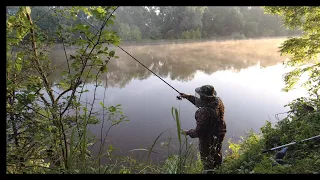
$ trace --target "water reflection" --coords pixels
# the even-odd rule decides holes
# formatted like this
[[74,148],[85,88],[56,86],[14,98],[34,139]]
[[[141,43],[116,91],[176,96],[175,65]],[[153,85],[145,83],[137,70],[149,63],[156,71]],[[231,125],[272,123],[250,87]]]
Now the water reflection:
[[[285,60],[285,58],[280,56],[277,48],[284,39],[262,39],[258,40],[254,40],[211,42],[205,42],[181,44],[168,44],[154,45],[132,46],[123,46],[127,51],[161,77],[168,77],[172,80],[176,80],[184,82],[191,81],[194,77],[197,70],[201,71],[209,75],[217,71],[226,70],[230,70],[237,72],[245,68],[255,65],[259,62],[262,67],[274,65]],[[124,88],[132,79],[144,80],[151,76],[151,73],[126,54],[119,49],[115,49],[117,55],[121,58],[110,61],[108,69],[109,71],[100,78],[104,79],[108,78],[108,86]],[[63,50],[61,46],[57,46],[53,52],[51,57],[58,71],[66,70],[65,59]],[[54,79],[59,79],[60,72],[56,72],[57,77]],[[69,52],[75,51],[70,49]]]

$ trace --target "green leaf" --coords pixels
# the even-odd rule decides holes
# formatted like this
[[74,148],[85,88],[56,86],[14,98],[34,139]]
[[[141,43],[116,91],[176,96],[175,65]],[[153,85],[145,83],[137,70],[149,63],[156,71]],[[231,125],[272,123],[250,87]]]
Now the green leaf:
[[105,108],[104,103],[102,102],[100,102],[101,107],[104,108]]
[[117,109],[113,106],[111,106],[107,109],[111,112],[115,112],[116,110]]
[[113,57],[115,54],[115,50],[114,52],[113,50],[109,52],[109,56]]
[[22,52],[19,52],[17,55],[17,57],[15,61],[15,67],[17,70],[19,74],[20,70],[21,72],[22,66],[24,55]]
[[9,79],[7,79],[6,83],[7,81],[7,86],[11,85],[12,83],[13,82]]
[[75,29],[79,31],[83,31],[87,32],[88,28],[89,30],[89,25],[79,24],[78,23],[75,27]]
[[13,24],[15,22],[16,18],[15,16],[11,16],[8,18],[8,22],[11,24]]
[[101,50],[100,49],[97,53],[97,54],[101,54],[105,52]]
[[60,82],[59,84],[62,89],[65,90],[66,90],[70,88],[70,85],[64,82]]
[[91,9],[90,11],[98,20],[102,20],[105,16],[105,10],[103,8],[99,7],[98,7],[94,9]]
[[100,70],[102,73],[107,72],[107,67],[108,66],[104,65],[100,68]]
[[15,44],[19,42],[20,40],[21,39],[11,38],[7,38],[7,43],[11,44]]
[[36,95],[34,94],[28,94],[27,97],[28,101],[31,102],[35,100]]
[[20,72],[22,68],[22,64],[20,63],[15,63],[15,68],[17,69],[18,73]]
[[96,10],[101,14],[105,13],[105,11],[102,7],[98,7]]
[[113,144],[110,144],[108,148],[110,152],[111,151],[112,152],[115,148],[111,145]]
[[118,40],[116,40],[112,42],[113,45],[118,46],[120,43],[120,41]]
[[88,8],[83,8],[83,10],[90,18],[92,15]]

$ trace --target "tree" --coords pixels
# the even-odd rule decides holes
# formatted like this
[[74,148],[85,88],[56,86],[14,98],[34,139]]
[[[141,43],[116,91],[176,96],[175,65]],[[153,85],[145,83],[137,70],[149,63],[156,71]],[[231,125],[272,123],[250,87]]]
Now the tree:
[[[85,83],[94,81],[95,87],[94,94],[100,85],[99,76],[107,71],[107,65],[110,59],[116,58],[114,51],[109,50],[105,45],[112,44],[116,45],[120,42],[117,34],[109,30],[108,26],[114,22],[113,12],[118,8],[109,6],[87,7],[53,7],[53,20],[68,19],[67,24],[56,24],[52,30],[55,34],[46,34],[47,26],[39,26],[40,20],[36,23],[31,16],[33,8],[27,7],[19,7],[17,12],[8,14],[6,32],[7,39],[6,78],[6,104],[7,116],[6,121],[7,145],[7,173],[44,173],[52,170],[66,173],[71,172],[87,172],[87,162],[92,162],[87,149],[90,144],[90,140],[87,134],[88,125],[98,123],[97,112],[93,109],[95,98],[90,102],[91,106],[83,103],[79,100],[84,92]],[[67,69],[61,72],[63,78],[57,82],[50,80],[50,76],[57,71],[52,65],[49,54],[58,41],[62,43]],[[111,118],[111,127],[123,121],[126,116],[116,117],[121,110],[118,106],[105,107],[102,101],[101,105],[105,112],[117,118]],[[95,19],[100,27],[94,31],[89,24],[77,21],[81,12]],[[65,50],[72,46],[77,48],[72,54]],[[82,38],[75,38],[76,33],[80,34]],[[100,164],[100,158],[93,161]],[[60,88],[60,92],[55,91],[56,87]],[[101,142],[104,141],[101,134]]]
[[141,40],[142,36],[140,31],[138,27],[137,26],[133,26],[131,29],[130,35],[131,33],[131,39],[136,40]]
[[[131,29],[136,25],[141,33],[141,39],[167,39],[186,38],[188,33],[192,31],[200,30],[202,38],[221,36],[228,37],[237,34],[241,36],[247,35],[251,38],[261,36],[280,36],[288,34],[297,34],[297,32],[288,30],[282,27],[282,23],[279,17],[264,14],[262,7],[216,7],[204,6],[198,7],[188,6],[184,7],[160,6],[142,6],[140,7],[120,7],[116,13],[117,17],[116,22],[112,29],[118,32],[124,27],[122,23],[127,23],[129,27],[124,28],[127,29]],[[191,38],[194,36],[187,36]],[[128,38],[123,38],[128,40]]]
[[[286,86],[282,89],[285,91],[291,91],[300,81],[302,86],[308,90],[309,96],[308,98],[299,98],[295,100],[287,105],[295,112],[302,109],[305,113],[305,107],[311,107],[312,110],[319,110],[320,106],[320,99],[319,95],[320,83],[320,63],[319,59],[320,47],[320,26],[319,22],[320,16],[320,8],[315,6],[305,6],[301,7],[291,6],[287,7],[264,7],[265,11],[272,14],[276,14],[281,16],[286,26],[292,29],[299,27],[303,32],[303,36],[290,38],[283,43],[280,48],[281,55],[291,55],[290,60],[284,63],[287,66],[296,68],[294,70],[284,75],[284,79]],[[307,77],[306,81],[299,78],[306,73]]]
[[228,9],[228,7],[209,7],[204,14],[203,21],[204,29],[210,37],[210,35],[214,35],[216,34],[220,36],[224,36],[228,35],[226,29],[226,23],[225,19],[227,15]]
[[258,23],[254,22],[246,22],[244,26],[244,32],[246,37],[255,37],[257,35],[258,31],[257,26],[258,28]]
[[[307,89],[311,97],[315,97],[317,102],[319,103],[320,76],[320,64],[319,60],[320,46],[320,8],[315,6],[302,6],[304,7],[291,6],[281,7],[278,6],[274,7],[263,7],[267,13],[276,14],[280,16],[283,20],[286,26],[292,29],[298,27],[302,30],[304,34],[299,37],[290,38],[283,43],[280,48],[281,55],[289,55],[291,56],[289,61],[285,62],[285,66],[295,67],[295,69],[289,73],[285,74],[284,78],[286,85],[283,91],[288,91],[292,89],[297,85],[299,81],[302,81],[302,85]],[[299,78],[305,73],[307,73],[308,79],[304,81]]]
[[225,24],[226,30],[228,34],[229,35],[235,32],[243,33],[242,32],[242,31],[245,21],[242,14],[238,8],[234,7],[228,9],[228,12],[225,18]]
[[183,18],[180,23],[180,30],[183,31],[190,30],[201,29],[202,27],[202,16],[203,18],[204,7],[185,7],[184,11],[183,12]]
[[160,7],[159,10],[159,16],[160,16],[162,20],[161,33],[164,38],[171,39],[177,39],[181,32],[180,27],[179,25],[183,18],[183,13],[185,9],[185,7],[175,7],[167,6],[165,7]]
[[161,8],[153,6],[152,7],[148,7],[149,11],[148,14],[148,18],[146,24],[148,25],[146,25],[148,29],[146,37],[152,39],[161,39],[162,35],[161,32],[162,20],[160,15],[158,15],[159,9]]
[[121,22],[119,27],[118,30],[119,36],[124,40],[131,40],[131,30],[129,24]]

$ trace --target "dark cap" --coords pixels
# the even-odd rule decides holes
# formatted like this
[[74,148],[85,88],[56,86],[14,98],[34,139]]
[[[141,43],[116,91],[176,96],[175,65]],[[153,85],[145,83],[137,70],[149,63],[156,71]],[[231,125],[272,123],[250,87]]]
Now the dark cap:
[[206,85],[199,87],[194,90],[200,95],[207,97],[215,97],[217,94],[213,86],[209,85]]

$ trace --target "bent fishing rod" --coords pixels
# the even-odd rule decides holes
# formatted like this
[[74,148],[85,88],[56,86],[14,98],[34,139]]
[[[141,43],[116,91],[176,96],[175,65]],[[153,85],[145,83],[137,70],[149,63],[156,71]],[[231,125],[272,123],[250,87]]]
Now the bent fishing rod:
[[[158,75],[151,70],[143,64],[129,53],[123,49],[123,48],[118,45],[117,47],[118,47],[128,55],[144,67],[156,76],[165,83],[169,86],[174,90],[180,94],[178,95],[182,94],[181,93],[167,82]],[[178,97],[177,98],[178,100],[182,100],[181,96],[176,96]]]

